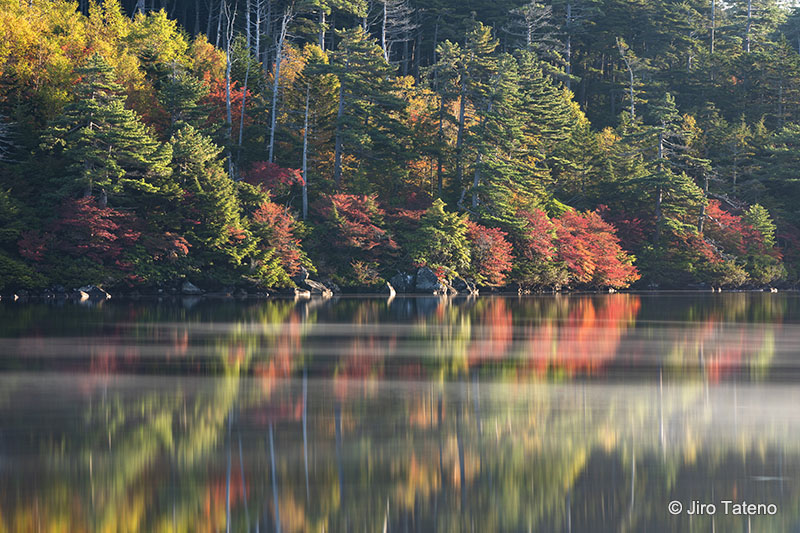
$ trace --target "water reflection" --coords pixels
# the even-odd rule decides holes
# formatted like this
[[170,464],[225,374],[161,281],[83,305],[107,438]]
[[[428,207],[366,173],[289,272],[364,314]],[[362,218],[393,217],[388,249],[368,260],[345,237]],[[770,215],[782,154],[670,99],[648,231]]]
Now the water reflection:
[[[620,295],[454,300],[419,298],[349,299],[327,302],[208,303],[118,304],[95,307],[0,306],[0,527],[2,531],[623,531],[791,531],[800,523],[798,476],[800,468],[800,390],[793,381],[800,312],[795,296],[748,294],[656,296]],[[728,499],[777,504],[777,515],[747,518],[742,516],[674,517],[666,511],[670,500],[689,501],[713,502]]]

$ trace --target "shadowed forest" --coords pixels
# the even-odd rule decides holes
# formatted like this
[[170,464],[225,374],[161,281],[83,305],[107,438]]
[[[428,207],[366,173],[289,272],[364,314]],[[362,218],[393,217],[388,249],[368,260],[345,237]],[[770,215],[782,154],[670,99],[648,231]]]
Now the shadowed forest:
[[109,288],[173,287],[187,280],[205,288],[288,289],[304,268],[331,287],[377,289],[397,273],[428,266],[444,284],[461,277],[482,287],[532,290],[794,286],[800,276],[798,160],[800,145],[800,8],[779,0],[554,0],[550,2],[421,0],[252,0],[0,1],[0,292],[93,284]]

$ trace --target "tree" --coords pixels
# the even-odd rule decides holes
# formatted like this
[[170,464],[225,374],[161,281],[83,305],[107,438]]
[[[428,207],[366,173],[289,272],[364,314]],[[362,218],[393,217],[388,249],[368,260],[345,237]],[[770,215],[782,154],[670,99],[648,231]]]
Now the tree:
[[470,265],[470,248],[467,236],[468,229],[466,216],[446,211],[444,202],[440,199],[436,199],[431,207],[425,212],[420,221],[420,227],[408,244],[409,253],[413,261],[419,265],[425,265],[440,272],[448,278],[457,273],[462,274],[468,272]]
[[173,148],[172,166],[175,179],[184,190],[178,215],[182,218],[177,223],[195,251],[193,255],[195,267],[203,269],[201,276],[217,276],[221,279],[230,279],[245,272],[245,260],[254,252],[255,243],[240,216],[240,206],[234,182],[224,170],[219,157],[222,150],[209,139],[190,126],[186,126],[173,136],[170,142]]
[[133,195],[157,195],[173,197],[178,193],[170,179],[169,159],[171,154],[168,146],[159,144],[136,114],[124,107],[125,100],[121,87],[114,82],[112,69],[101,56],[93,55],[86,66],[78,70],[81,80],[76,89],[76,100],[65,107],[63,114],[55,121],[44,137],[43,147],[51,156],[65,159],[68,163],[65,174],[52,179],[53,188],[45,193],[49,196],[64,197],[80,192],[87,198],[96,191],[100,193],[102,205],[110,197],[129,204]]
[[558,257],[565,263],[575,284],[600,288],[609,287],[617,289],[627,287],[640,278],[637,270],[633,265],[633,259],[621,247],[613,226],[602,220],[599,214],[595,212],[580,213],[573,211],[566,211],[556,222],[556,234],[558,242]]
[[330,53],[330,71],[339,79],[339,92],[335,134],[334,183],[337,189],[342,188],[342,178],[344,171],[344,158],[346,153],[356,157],[355,163],[363,176],[385,175],[387,170],[384,165],[394,163],[390,168],[397,171],[403,154],[403,144],[404,128],[398,117],[404,112],[405,104],[395,93],[394,78],[391,66],[385,61],[381,49],[361,27],[339,32],[340,41],[336,51]]
[[507,234],[497,228],[486,227],[467,219],[467,238],[470,248],[470,266],[468,273],[479,283],[484,283],[489,285],[500,286],[504,285],[508,274],[511,270],[513,265],[512,245],[506,238]]

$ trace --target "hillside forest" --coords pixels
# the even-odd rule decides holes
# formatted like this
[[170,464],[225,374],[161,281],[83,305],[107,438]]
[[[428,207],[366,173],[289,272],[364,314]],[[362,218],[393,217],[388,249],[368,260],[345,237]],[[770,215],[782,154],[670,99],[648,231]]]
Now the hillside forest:
[[303,269],[327,283],[357,289],[379,288],[395,274],[427,266],[444,282],[463,277],[481,286],[530,290],[794,286],[800,276],[800,7],[781,0],[556,0],[525,2],[518,0],[130,0],[124,1],[0,0],[0,291],[92,284],[110,288],[162,287],[188,281],[203,287],[289,288]]

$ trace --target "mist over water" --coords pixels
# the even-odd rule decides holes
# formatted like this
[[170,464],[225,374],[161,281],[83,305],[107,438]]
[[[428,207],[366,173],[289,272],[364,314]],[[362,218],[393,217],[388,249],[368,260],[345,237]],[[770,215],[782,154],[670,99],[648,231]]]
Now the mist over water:
[[[794,531],[800,523],[800,372],[800,296],[793,294],[729,293],[676,293],[458,298],[341,298],[325,301],[270,300],[265,302],[182,300],[158,303],[109,301],[100,306],[2,305],[0,316],[0,531]],[[722,513],[721,500],[776,504],[774,516],[739,516]],[[677,500],[687,507],[694,500],[718,505],[713,516],[671,515],[667,504]]]

